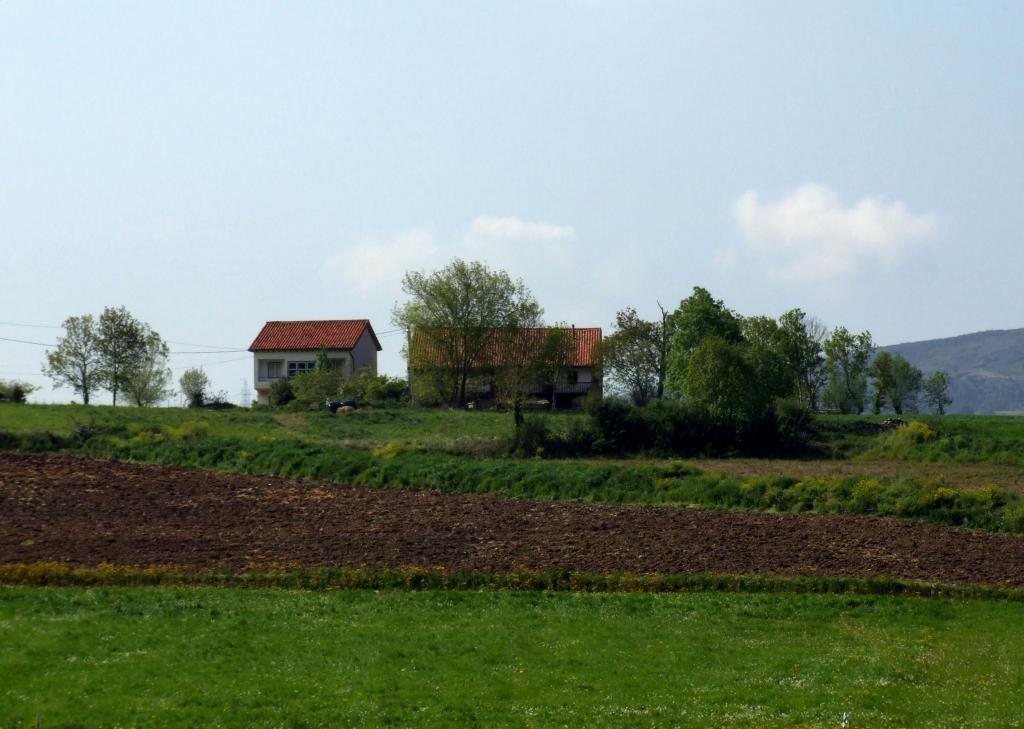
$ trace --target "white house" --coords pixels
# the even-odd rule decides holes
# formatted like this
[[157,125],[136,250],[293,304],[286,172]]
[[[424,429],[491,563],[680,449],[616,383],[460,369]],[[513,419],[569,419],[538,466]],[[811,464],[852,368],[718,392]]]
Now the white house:
[[269,404],[270,385],[277,379],[294,375],[315,368],[320,350],[325,349],[332,367],[337,369],[346,379],[365,366],[376,374],[377,368],[377,352],[383,350],[368,319],[353,320],[268,321],[248,349],[254,353],[254,381],[259,404]]

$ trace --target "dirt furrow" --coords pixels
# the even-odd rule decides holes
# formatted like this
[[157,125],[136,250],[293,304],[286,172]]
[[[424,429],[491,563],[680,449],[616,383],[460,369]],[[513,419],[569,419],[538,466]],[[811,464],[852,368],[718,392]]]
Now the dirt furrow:
[[986,534],[898,520],[856,516],[730,513],[643,506],[609,506],[563,502],[531,502],[488,496],[455,495],[426,491],[377,490],[264,477],[224,475],[206,471],[81,460],[69,456],[0,455],[0,563],[58,561],[74,565],[93,565],[104,562],[132,565],[168,564],[237,570],[253,563],[296,563],[305,566],[383,567],[417,565],[458,570],[563,569],[596,572],[885,576],[933,581],[1024,586],[1024,538]]

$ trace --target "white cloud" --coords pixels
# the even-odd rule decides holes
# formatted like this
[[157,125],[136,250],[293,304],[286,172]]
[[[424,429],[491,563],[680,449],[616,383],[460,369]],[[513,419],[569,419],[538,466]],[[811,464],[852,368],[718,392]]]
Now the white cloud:
[[534,222],[524,221],[515,217],[498,217],[482,215],[475,218],[470,225],[470,235],[512,239],[569,240],[576,238],[573,226],[563,225],[556,225],[544,222]]
[[381,239],[371,238],[364,239],[330,256],[325,264],[325,275],[332,284],[342,286],[360,296],[378,297],[385,291],[388,298],[393,299],[400,290],[402,278],[406,271],[417,269],[434,263],[434,259],[439,250],[431,233],[424,230],[409,230],[390,238]]
[[878,264],[888,268],[902,258],[913,244],[934,237],[939,231],[938,221],[933,214],[917,215],[910,213],[901,201],[891,202],[871,197],[864,198],[851,207],[844,207],[835,192],[823,185],[808,183],[774,203],[762,203],[755,191],[748,191],[737,199],[733,206],[733,218],[741,234],[746,251],[757,257],[763,257],[770,273],[786,280],[829,282],[858,272],[867,266]]

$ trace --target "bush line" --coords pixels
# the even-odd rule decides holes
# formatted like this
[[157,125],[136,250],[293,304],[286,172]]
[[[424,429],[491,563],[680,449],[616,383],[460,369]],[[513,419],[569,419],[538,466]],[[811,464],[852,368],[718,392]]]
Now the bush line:
[[263,588],[307,590],[483,590],[529,592],[622,593],[663,593],[710,592],[845,594],[1024,601],[1024,589],[979,585],[959,585],[902,580],[881,576],[872,578],[709,574],[596,574],[559,570],[539,572],[520,570],[504,573],[447,571],[442,568],[406,567],[391,569],[331,568],[308,569],[285,566],[254,567],[241,572],[196,571],[173,565],[140,567],[102,563],[94,567],[70,566],[62,562],[0,564],[0,585],[16,586],[139,587],[196,587]]

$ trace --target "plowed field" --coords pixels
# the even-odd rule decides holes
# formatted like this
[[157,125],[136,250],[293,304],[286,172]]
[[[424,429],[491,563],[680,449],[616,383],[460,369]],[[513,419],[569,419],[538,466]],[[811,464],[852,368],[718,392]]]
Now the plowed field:
[[643,506],[607,506],[561,502],[531,502],[488,496],[448,495],[427,491],[376,490],[263,477],[227,475],[197,470],[91,461],[64,456],[4,455],[0,457],[0,563],[52,561],[74,564],[172,565],[239,570],[252,563],[296,563],[306,566],[394,567],[412,565],[486,571],[569,569],[587,572],[686,573],[877,576],[957,583],[979,583],[1024,587],[1024,538],[993,535],[890,519],[853,516],[730,513]]

